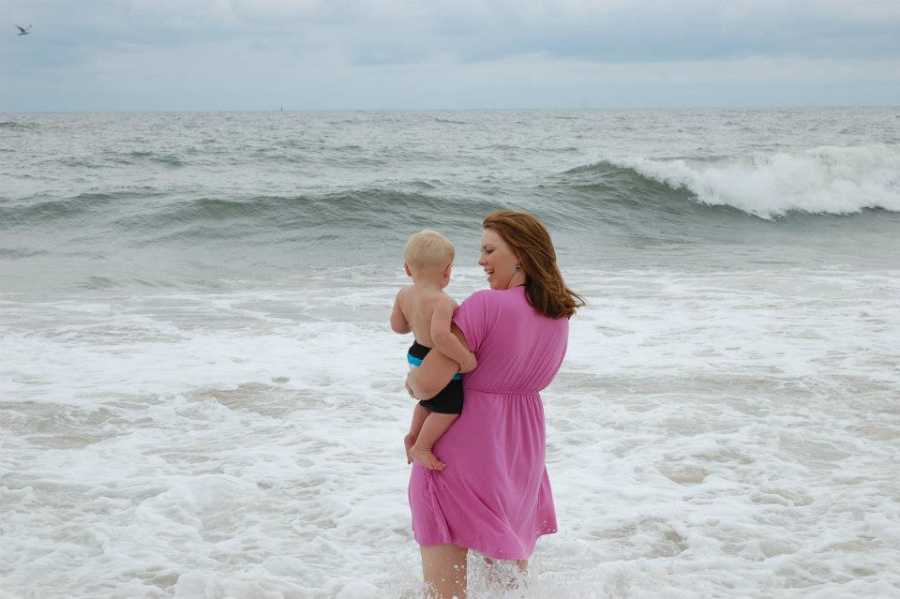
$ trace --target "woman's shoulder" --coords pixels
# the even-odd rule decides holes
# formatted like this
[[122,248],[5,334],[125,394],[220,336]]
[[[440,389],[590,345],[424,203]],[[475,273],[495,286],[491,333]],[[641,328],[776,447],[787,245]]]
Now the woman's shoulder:
[[470,297],[476,296],[476,295],[490,298],[501,299],[510,299],[523,296],[525,290],[525,286],[517,286],[507,289],[496,289],[488,288],[479,290],[473,293]]
[[499,311],[501,311],[506,299],[504,295],[506,290],[482,289],[471,293],[458,307],[456,313],[456,317],[466,316],[473,317],[477,315],[481,318],[485,318],[490,319],[496,316]]
[[484,308],[492,301],[489,295],[491,290],[479,290],[474,292],[464,299],[456,308],[455,315],[460,316],[463,314],[473,314],[477,312],[482,312]]
[[474,292],[467,297],[465,301],[471,301],[476,302],[489,301],[494,295],[497,291],[489,288],[487,289],[481,289]]
[[487,321],[494,321],[506,316],[524,317],[533,310],[527,300],[523,287],[517,287],[510,289],[484,289],[474,292],[460,305],[458,314],[462,313],[474,316],[476,313],[481,318]]
[[475,305],[500,305],[511,302],[516,303],[525,298],[522,286],[510,289],[482,289],[474,292],[465,299],[463,304],[469,303]]

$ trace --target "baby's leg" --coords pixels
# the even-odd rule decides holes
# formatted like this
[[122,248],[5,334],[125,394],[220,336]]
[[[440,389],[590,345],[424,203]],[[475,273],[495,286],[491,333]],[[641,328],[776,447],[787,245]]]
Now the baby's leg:
[[425,421],[429,413],[427,409],[417,403],[413,415],[409,431],[404,438],[404,443],[407,459],[407,463],[411,463],[412,459],[410,452],[418,437]]
[[432,470],[443,470],[445,466],[432,454],[432,448],[435,443],[457,418],[460,414],[448,414],[432,412],[428,415],[423,424],[414,445],[410,450],[410,455],[413,460]]

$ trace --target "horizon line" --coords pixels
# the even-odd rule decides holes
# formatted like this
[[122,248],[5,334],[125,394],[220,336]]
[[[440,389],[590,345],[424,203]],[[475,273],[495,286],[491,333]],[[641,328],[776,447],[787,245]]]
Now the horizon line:
[[671,112],[713,110],[748,110],[752,111],[783,110],[877,108],[885,109],[900,108],[900,101],[896,104],[807,104],[803,103],[791,104],[690,105],[676,106],[656,106],[652,105],[634,106],[613,105],[609,106],[511,107],[447,108],[328,108],[286,108],[282,107],[264,108],[215,108],[209,109],[187,108],[144,108],[76,109],[32,110],[12,110],[0,109],[0,114],[88,114],[111,113],[131,114],[204,113],[373,113],[419,113],[442,112],[557,112],[648,111],[667,111]]

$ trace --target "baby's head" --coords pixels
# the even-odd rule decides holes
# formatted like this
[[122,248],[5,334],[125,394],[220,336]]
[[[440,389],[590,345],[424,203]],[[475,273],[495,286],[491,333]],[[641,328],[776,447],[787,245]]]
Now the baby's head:
[[445,237],[434,230],[423,230],[410,236],[405,247],[404,254],[406,273],[411,276],[415,282],[422,280],[437,283],[444,287],[448,284],[453,260],[455,255],[454,245]]

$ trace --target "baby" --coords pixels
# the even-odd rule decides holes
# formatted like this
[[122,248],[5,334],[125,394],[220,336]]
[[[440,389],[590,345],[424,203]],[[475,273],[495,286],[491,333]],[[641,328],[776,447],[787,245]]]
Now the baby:
[[[404,251],[405,271],[412,279],[413,285],[401,289],[397,294],[390,319],[392,330],[403,335],[413,331],[415,338],[406,358],[412,367],[418,367],[430,350],[434,349],[460,364],[460,372],[468,372],[476,367],[476,358],[451,331],[451,320],[457,305],[443,290],[449,282],[455,252],[452,243],[444,236],[434,231],[425,230],[410,236]],[[409,432],[404,439],[408,462],[415,461],[432,470],[442,470],[445,466],[432,453],[433,445],[461,413],[463,400],[462,375],[456,374],[446,387],[430,400],[419,402],[415,408]]]

